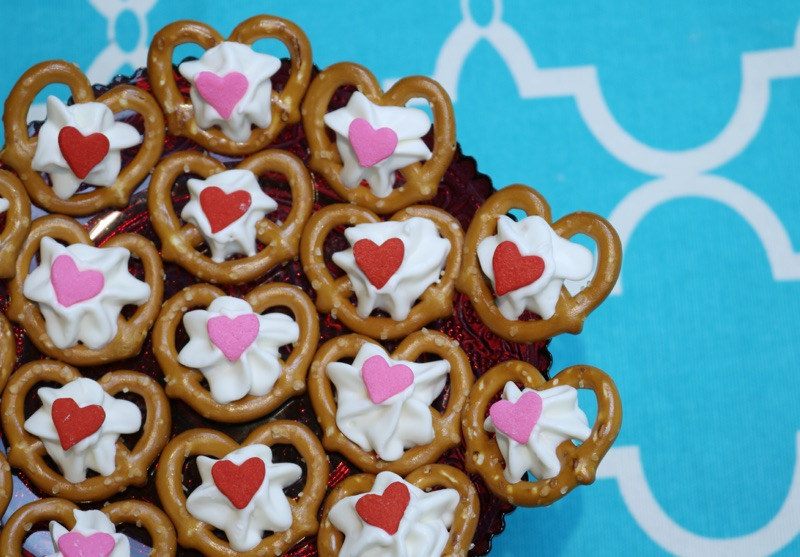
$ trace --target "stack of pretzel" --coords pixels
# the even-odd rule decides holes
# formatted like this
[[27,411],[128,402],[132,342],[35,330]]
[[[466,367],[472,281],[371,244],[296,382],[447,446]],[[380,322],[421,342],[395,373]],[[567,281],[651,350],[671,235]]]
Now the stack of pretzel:
[[[5,147],[0,154],[0,274],[4,296],[0,318],[0,412],[8,462],[0,455],[0,514],[10,502],[12,473],[21,478],[36,500],[17,507],[1,530],[0,554],[129,556],[133,543],[145,543],[159,556],[197,551],[205,555],[463,555],[487,551],[491,525],[512,505],[545,506],[590,482],[621,427],[621,403],[611,378],[593,366],[572,366],[550,377],[546,341],[561,333],[579,333],[587,316],[608,296],[619,274],[622,248],[612,227],[598,215],[576,212],[553,222],[546,200],[528,186],[512,185],[496,191],[457,148],[452,105],[442,87],[426,77],[405,77],[384,93],[368,69],[344,62],[317,71],[308,41],[298,26],[277,17],[257,16],[239,24],[227,39],[201,22],[176,22],[159,31],[152,40],[147,69],[107,86],[92,86],[76,66],[60,60],[41,63],[22,75],[4,105]],[[25,117],[36,96],[52,83],[68,86],[72,99],[47,98],[47,120],[29,125]],[[577,404],[577,390],[591,390],[598,402],[593,424]],[[282,61],[251,46],[262,39],[281,42],[289,54]],[[176,46],[198,44],[203,56],[174,65]],[[594,252],[570,239],[579,234],[592,239]],[[46,538],[43,552],[35,550],[37,532]]]

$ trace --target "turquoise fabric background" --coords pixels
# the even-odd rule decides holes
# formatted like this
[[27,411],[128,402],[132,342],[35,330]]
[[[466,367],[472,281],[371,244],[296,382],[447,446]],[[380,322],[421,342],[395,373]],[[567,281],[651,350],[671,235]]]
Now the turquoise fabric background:
[[318,66],[346,59],[366,65],[384,82],[415,73],[440,78],[454,97],[460,143],[499,187],[518,181],[539,189],[551,203],[555,217],[578,210],[594,211],[610,219],[623,238],[625,259],[619,288],[587,321],[583,334],[553,339],[554,371],[579,362],[599,366],[615,378],[625,407],[624,426],[595,483],[546,509],[520,509],[508,517],[508,530],[495,541],[493,555],[725,555],[800,554],[800,468],[798,464],[800,323],[800,156],[800,3],[793,1],[549,2],[538,0],[416,0],[388,3],[354,1],[314,2],[162,0],[64,0],[52,2],[3,2],[0,43],[0,97],[5,98],[18,76],[36,62],[57,57],[74,61],[98,83],[145,63],[146,45],[154,32],[175,19],[190,18],[208,22],[225,34],[247,16],[267,12],[293,20],[308,33]]

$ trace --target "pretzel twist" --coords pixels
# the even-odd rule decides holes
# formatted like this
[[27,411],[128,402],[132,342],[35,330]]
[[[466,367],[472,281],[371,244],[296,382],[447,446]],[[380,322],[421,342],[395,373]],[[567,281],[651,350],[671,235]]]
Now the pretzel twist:
[[[459,503],[454,513],[454,520],[450,530],[450,535],[442,555],[466,557],[473,539],[479,516],[479,502],[477,492],[472,482],[463,472],[451,466],[440,464],[431,464],[416,469],[406,476],[405,480],[425,491],[437,488],[447,488],[456,490],[460,497]],[[328,518],[329,511],[338,502],[346,497],[369,492],[372,488],[376,476],[369,474],[358,474],[347,477],[334,487],[326,499],[322,511],[320,525],[317,535],[317,548],[321,557],[334,557],[338,555],[344,540],[344,535],[335,528]]]
[[[252,431],[245,441],[240,445],[222,433],[208,429],[189,430],[178,435],[165,448],[159,461],[156,476],[157,491],[165,511],[170,517],[177,530],[179,544],[184,547],[196,549],[211,557],[254,557],[258,555],[281,555],[304,537],[315,534],[318,527],[317,514],[325,494],[329,468],[325,452],[315,435],[305,426],[297,422],[285,420],[277,420],[263,425]],[[265,538],[252,551],[236,552],[224,541],[214,535],[212,526],[191,516],[186,508],[186,496],[182,480],[186,459],[203,454],[220,460],[243,445],[262,444],[270,447],[281,444],[292,445],[299,453],[305,464],[305,483],[297,500],[288,500],[292,511],[292,525],[287,531],[275,533]]]
[[[26,537],[31,534],[30,527],[35,524],[56,521],[66,528],[71,530],[76,525],[74,511],[81,509],[69,500],[58,498],[47,498],[28,503],[13,513],[0,533],[0,552],[7,557],[23,557],[22,547]],[[146,502],[134,500],[128,500],[112,503],[100,509],[114,525],[131,524],[146,531],[151,538],[152,554],[167,557],[176,555],[177,546],[174,528],[166,515],[158,508]]]
[[2,391],[16,363],[16,346],[14,333],[10,323],[2,312],[0,312],[0,392]]
[[266,150],[250,156],[239,163],[236,168],[249,170],[256,175],[269,171],[279,172],[287,177],[292,197],[292,206],[288,216],[283,224],[277,225],[266,217],[256,224],[256,237],[265,247],[254,255],[216,263],[210,257],[199,252],[198,248],[204,241],[199,229],[191,224],[182,224],[174,209],[172,199],[172,187],[181,174],[192,173],[207,178],[226,170],[225,166],[211,156],[188,151],[178,152],[163,159],[154,170],[148,192],[148,207],[153,226],[161,241],[163,259],[178,263],[199,279],[215,283],[236,284],[255,280],[276,265],[297,256],[302,229],[312,212],[314,191],[310,175],[302,162],[289,152],[278,150]]
[[[122,208],[126,206],[134,189],[145,179],[161,155],[165,134],[164,120],[158,103],[150,94],[134,86],[124,85],[115,87],[96,99],[90,83],[86,77],[75,65],[65,61],[55,60],[40,63],[32,67],[21,76],[7,98],[3,118],[5,127],[6,147],[0,154],[0,158],[16,171],[33,202],[49,212],[75,216],[87,216],[106,208]],[[29,137],[26,115],[37,94],[50,84],[63,84],[69,87],[75,103],[97,102],[105,104],[115,113],[130,110],[142,115],[144,130],[142,143],[132,161],[122,169],[114,185],[107,187],[97,187],[92,191],[76,194],[67,199],[60,199],[40,174],[32,169],[31,165],[38,143],[38,137]]]
[[107,247],[119,246],[128,249],[132,255],[141,260],[145,274],[144,280],[151,289],[150,298],[135,311],[131,318],[127,319],[120,315],[117,322],[117,335],[105,346],[98,349],[91,349],[81,344],[65,349],[58,349],[52,342],[46,331],[44,319],[37,304],[27,299],[23,293],[23,287],[34,257],[38,251],[41,240],[46,236],[72,244],[77,243],[93,245],[91,238],[84,228],[71,218],[59,215],[48,215],[35,220],[16,261],[16,272],[13,280],[9,283],[10,303],[7,316],[12,320],[23,325],[32,343],[44,354],[74,365],[95,365],[119,360],[138,354],[161,306],[164,286],[162,262],[157,250],[149,240],[136,234],[122,234],[112,237],[102,246]]
[[481,241],[495,234],[497,227],[497,217],[504,215],[512,209],[521,209],[529,215],[538,215],[550,223],[551,217],[549,205],[538,192],[524,185],[512,185],[498,191],[488,198],[476,213],[467,232],[464,245],[463,270],[456,281],[456,288],[468,296],[481,319],[495,334],[514,342],[534,342],[547,339],[564,332],[576,334],[581,331],[586,318],[610,293],[619,275],[622,258],[622,250],[620,240],[612,226],[600,216],[585,212],[578,212],[567,215],[551,225],[555,233],[564,238],[585,234],[595,242],[597,247],[596,270],[588,286],[573,297],[563,286],[554,316],[548,319],[532,321],[509,320],[500,313],[490,285],[482,273],[477,256],[477,248]]
[[116,442],[115,472],[108,476],[94,476],[78,483],[71,483],[59,472],[52,469],[45,459],[46,455],[44,444],[41,440],[25,431],[25,401],[30,390],[40,383],[52,382],[64,385],[82,376],[77,369],[60,362],[49,360],[29,362],[18,369],[11,377],[0,403],[3,429],[9,440],[8,460],[13,467],[22,469],[35,485],[46,493],[76,501],[100,501],[122,491],[129,485],[143,486],[148,480],[147,470],[167,442],[171,425],[171,413],[168,400],[161,387],[151,378],[141,373],[124,370],[107,373],[97,381],[105,392],[112,397],[122,392],[135,394],[144,402],[146,415],[141,431],[141,436],[132,450],[128,449],[120,439]]
[[[477,380],[471,392],[462,416],[462,425],[466,446],[465,462],[468,472],[480,474],[487,486],[497,497],[514,505],[525,506],[542,506],[551,504],[564,496],[577,486],[590,484],[594,481],[597,468],[618,434],[621,425],[622,411],[619,395],[611,378],[599,369],[590,366],[576,365],[565,369],[546,382],[538,370],[526,362],[511,360],[494,366]],[[484,422],[492,399],[510,381],[520,383],[526,388],[542,390],[559,385],[569,385],[577,389],[588,389],[593,391],[597,400],[597,414],[589,438],[578,446],[568,439],[559,445],[557,454],[562,467],[556,477],[531,482],[523,481],[511,484],[503,476],[503,459],[496,441],[490,438],[484,428]]]
[[[455,128],[455,118],[449,96],[442,86],[433,80],[422,76],[412,76],[401,79],[384,94],[375,76],[367,69],[357,64],[342,62],[330,66],[318,74],[311,84],[303,104],[303,123],[311,151],[310,167],[321,174],[340,197],[381,214],[389,214],[416,203],[432,199],[436,194],[441,180],[451,161],[456,149]],[[428,161],[411,164],[400,170],[406,183],[395,188],[389,196],[382,198],[375,196],[369,188],[347,188],[341,180],[342,161],[335,141],[329,135],[323,119],[332,98],[338,89],[347,85],[353,85],[373,103],[383,106],[404,106],[411,99],[425,99],[430,105],[433,116],[433,141],[432,156]]]
[[290,21],[273,16],[259,15],[241,22],[232,32],[227,40],[250,45],[260,39],[273,38],[282,42],[288,50],[291,61],[290,77],[282,92],[272,91],[271,122],[269,127],[253,129],[249,138],[243,142],[232,141],[217,128],[203,130],[196,124],[192,102],[181,93],[175,80],[172,59],[175,48],[182,44],[193,43],[207,50],[226,40],[209,25],[193,21],[179,21],[168,25],[155,34],[148,55],[148,71],[154,94],[166,114],[170,134],[189,138],[209,150],[226,155],[247,155],[265,148],[275,139],[284,127],[300,121],[300,103],[311,79],[312,65],[311,48],[307,38],[300,28]]
[[346,437],[336,425],[337,405],[330,380],[326,372],[327,365],[340,360],[354,357],[365,343],[379,344],[373,340],[356,334],[342,336],[331,339],[320,348],[314,358],[309,375],[308,386],[312,404],[323,433],[323,445],[330,451],[339,452],[362,470],[372,473],[388,470],[403,475],[423,465],[433,463],[446,451],[461,444],[460,416],[473,382],[473,375],[469,360],[456,341],[438,331],[422,330],[411,334],[402,341],[391,355],[394,360],[416,361],[422,354],[434,354],[450,364],[448,404],[443,414],[431,407],[434,433],[434,439],[430,443],[410,448],[397,461],[383,461],[373,452],[367,452]]
[[438,282],[428,287],[403,321],[396,321],[388,317],[373,316],[361,317],[351,301],[352,287],[349,277],[345,276],[335,279],[326,268],[323,248],[326,238],[336,227],[379,222],[383,220],[370,210],[353,205],[335,204],[322,208],[311,216],[302,235],[300,254],[304,271],[316,292],[316,306],[319,311],[331,314],[355,332],[379,339],[393,339],[402,337],[435,320],[452,315],[454,284],[461,268],[463,232],[457,220],[443,210],[430,206],[415,206],[404,209],[393,215],[390,220],[402,221],[415,217],[426,218],[434,222],[440,235],[450,242],[451,246],[445,264],[444,271]]
[[284,306],[290,309],[300,330],[300,336],[286,361],[282,363],[282,373],[269,393],[262,396],[247,395],[243,399],[223,404],[217,403],[203,384],[203,374],[197,370],[183,366],[178,361],[178,352],[175,342],[177,328],[186,312],[198,308],[206,308],[215,298],[226,295],[223,291],[211,285],[197,284],[185,288],[165,303],[153,331],[153,351],[166,379],[166,392],[169,397],[181,399],[204,417],[227,423],[240,423],[263,417],[291,397],[304,393],[306,389],[306,373],[313,357],[319,335],[318,317],[311,300],[298,288],[284,283],[271,283],[257,287],[244,297],[256,313],[262,313],[271,307]]
[[11,278],[14,274],[17,255],[28,233],[31,222],[31,215],[30,202],[22,184],[16,176],[10,172],[0,169],[0,197],[9,202],[9,207],[5,214],[5,224],[0,234],[0,278]]

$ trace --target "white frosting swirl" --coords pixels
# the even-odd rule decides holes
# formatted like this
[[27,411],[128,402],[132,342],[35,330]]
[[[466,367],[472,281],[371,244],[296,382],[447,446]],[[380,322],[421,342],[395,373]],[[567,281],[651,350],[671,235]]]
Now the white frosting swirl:
[[59,549],[58,541],[66,534],[76,533],[88,538],[95,534],[108,534],[114,542],[113,548],[106,557],[131,557],[130,544],[127,535],[116,533],[114,525],[105,514],[98,510],[83,511],[76,509],[72,512],[76,522],[74,527],[70,531],[56,521],[51,521],[49,527],[55,553],[49,555],[46,557],[70,557],[76,553],[62,553]]
[[[224,459],[218,460],[203,456],[197,457],[197,465],[202,482],[187,498],[186,508],[193,517],[224,531],[232,548],[236,551],[248,551],[260,544],[264,531],[283,532],[291,527],[293,518],[290,505],[283,490],[301,478],[302,470],[298,465],[291,463],[273,463],[271,449],[265,445],[254,444],[242,447],[228,454]],[[226,459],[239,467],[252,458],[263,460],[265,472],[264,478],[244,508],[237,508],[215,483],[212,471],[214,464]]]
[[[48,454],[59,467],[67,481],[78,483],[86,479],[87,468],[105,476],[112,474],[115,469],[116,443],[120,434],[134,433],[140,429],[142,421],[142,413],[134,403],[117,399],[107,394],[96,381],[86,378],[79,378],[59,388],[42,387],[37,392],[43,405],[24,423],[24,429],[29,433],[41,439]],[[62,443],[52,415],[53,403],[59,399],[71,399],[81,408],[96,405],[102,407],[105,417],[97,430],[82,439],[66,450],[62,449]]]
[[187,181],[190,198],[180,214],[182,219],[197,226],[209,247],[214,261],[220,263],[233,254],[256,255],[256,224],[268,213],[277,209],[277,203],[269,196],[262,191],[255,176],[251,171],[243,169],[232,169],[215,175],[205,180],[192,178]]
[[[440,556],[446,546],[455,511],[460,499],[457,491],[452,488],[426,492],[407,482],[393,472],[383,471],[376,476],[372,489],[369,493],[345,497],[334,505],[329,511],[328,518],[335,527],[344,534],[345,538],[339,553],[339,557],[383,557]],[[409,494],[409,501],[396,532],[392,535],[380,527],[369,523],[362,519],[355,506],[362,497],[372,494],[383,494],[387,487],[398,481],[407,487]]]
[[442,393],[451,365],[445,360],[438,360],[426,363],[419,363],[392,359],[382,347],[372,343],[364,343],[351,364],[340,362],[330,362],[325,371],[336,387],[337,401],[336,424],[344,435],[365,451],[373,451],[384,461],[398,460],[408,448],[429,443],[435,439],[430,405]]
[[566,440],[571,439],[585,441],[591,433],[586,414],[578,407],[577,390],[569,385],[561,385],[538,391],[526,388],[521,390],[512,382],[506,382],[501,399],[516,404],[524,394],[529,392],[536,393],[541,399],[541,413],[531,431],[527,443],[520,443],[496,426],[491,416],[487,417],[484,424],[486,431],[496,433],[496,440],[505,462],[504,477],[510,483],[518,483],[528,470],[536,479],[548,479],[558,475],[561,466],[556,453],[557,447]]
[[[190,340],[178,355],[178,362],[185,366],[195,368],[202,372],[206,379],[213,399],[221,404],[241,399],[248,394],[259,396],[268,394],[283,371],[278,348],[296,342],[299,338],[299,327],[292,317],[278,313],[256,314],[246,301],[234,297],[222,296],[214,300],[206,310],[193,310],[184,315],[183,323]],[[218,328],[209,325],[209,320],[220,319]],[[240,353],[237,358],[231,359],[236,353]]]
[[[68,199],[76,192],[81,183],[107,187],[113,185],[119,176],[121,165],[120,150],[141,144],[141,137],[137,129],[127,123],[115,121],[113,112],[105,104],[96,102],[79,103],[67,106],[54,96],[49,96],[46,101],[47,111],[47,118],[40,129],[35,153],[31,163],[31,169],[49,174],[54,193],[61,199]],[[59,138],[64,127],[75,127],[85,138],[96,133],[104,135],[108,141],[108,152],[91,169],[83,178],[76,176],[66,159],[59,144]],[[74,147],[78,152],[84,148],[79,145]]]
[[[360,317],[367,317],[375,308],[387,311],[394,320],[401,321],[406,318],[412,306],[428,287],[438,281],[450,250],[450,242],[440,236],[435,224],[427,218],[413,217],[408,220],[361,224],[345,229],[344,234],[352,247],[360,241],[368,240],[379,246],[391,239],[401,239],[403,246],[402,260],[397,268],[380,288],[376,288],[356,260],[353,247],[333,254],[332,261],[347,273],[358,301],[357,310]],[[379,252],[377,259],[385,259]]]
[[194,109],[194,118],[200,128],[207,129],[217,125],[230,140],[240,142],[245,141],[251,136],[251,126],[266,128],[271,124],[271,97],[272,87],[271,78],[280,67],[281,61],[273,56],[256,52],[248,45],[225,41],[207,50],[198,60],[183,62],[179,67],[179,72],[191,83],[190,96]]
[[515,320],[527,309],[533,311],[544,319],[548,319],[554,315],[556,306],[564,280],[583,280],[591,274],[593,266],[593,255],[587,248],[558,236],[544,219],[538,216],[529,216],[518,222],[503,214],[498,219],[496,235],[487,238],[480,242],[477,248],[477,253],[483,273],[488,277],[497,292],[497,284],[493,262],[497,248],[502,242],[511,242],[515,244],[521,256],[536,256],[542,259],[544,266],[543,272],[536,280],[497,297],[497,308],[506,319]]
[[[150,298],[151,289],[148,284],[135,278],[128,270],[128,261],[131,255],[130,251],[121,247],[109,247],[99,248],[82,244],[73,244],[65,247],[49,237],[43,237],[40,246],[41,263],[26,278],[23,284],[23,295],[37,304],[45,320],[45,328],[53,344],[60,349],[72,347],[81,342],[91,349],[98,349],[108,344],[117,334],[117,320],[123,307],[130,304],[141,305]],[[62,256],[70,259],[67,271],[56,276],[56,283],[60,284],[58,293],[52,273],[52,268],[57,259],[63,264]],[[77,288],[91,295],[89,284],[96,285],[100,289],[87,299],[75,301],[74,294]],[[59,300],[59,292],[63,301],[65,293],[72,300],[66,305]],[[95,281],[97,273],[102,274],[102,280]],[[84,280],[88,275],[93,281]]]
[[[345,186],[352,189],[358,187],[362,180],[366,180],[375,196],[382,198],[390,195],[395,181],[395,171],[415,162],[431,159],[432,154],[422,138],[431,127],[431,120],[424,111],[414,108],[376,105],[360,92],[355,91],[346,106],[326,114],[323,120],[336,134],[337,145],[343,164],[340,177]],[[372,160],[362,166],[357,152],[359,148],[369,150]],[[350,128],[355,120],[362,120],[369,124],[366,133]],[[395,147],[391,150],[392,140],[385,144],[383,134],[392,137],[390,133],[379,131],[386,128],[394,133]]]

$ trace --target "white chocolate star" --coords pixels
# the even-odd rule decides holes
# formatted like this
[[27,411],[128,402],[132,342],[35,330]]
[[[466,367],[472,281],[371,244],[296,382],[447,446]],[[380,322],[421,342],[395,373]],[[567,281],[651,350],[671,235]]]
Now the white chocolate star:
[[[197,226],[210,248],[213,260],[220,263],[233,254],[256,255],[256,225],[266,214],[275,210],[278,205],[273,199],[262,191],[255,176],[250,170],[234,169],[219,173],[204,180],[192,178],[187,181],[190,198],[180,214],[182,219]],[[228,222],[226,226],[219,228],[220,225]],[[223,215],[227,211],[228,216]]]
[[497,289],[493,260],[498,246],[505,241],[515,244],[521,256],[536,256],[542,259],[544,266],[541,276],[533,282],[498,296],[496,300],[498,309],[506,319],[515,320],[527,309],[536,313],[544,319],[548,319],[554,315],[557,302],[565,279],[574,280],[582,280],[590,275],[593,267],[593,255],[586,247],[559,237],[544,219],[538,216],[529,216],[518,222],[502,214],[498,219],[496,235],[487,238],[480,242],[477,248],[477,255],[483,272]]
[[360,224],[346,229],[343,233],[352,247],[360,241],[368,240],[381,247],[389,239],[399,238],[403,244],[403,258],[399,266],[383,286],[377,289],[356,262],[353,247],[333,254],[333,262],[345,271],[349,277],[358,301],[357,310],[360,317],[367,317],[375,308],[387,311],[394,320],[403,321],[416,301],[430,285],[438,282],[450,250],[450,242],[440,236],[434,223],[426,218],[414,217],[407,220]]
[[250,46],[239,43],[227,41],[207,50],[197,61],[188,61],[179,65],[179,72],[191,83],[190,96],[194,109],[195,121],[200,128],[207,129],[217,125],[230,140],[240,142],[245,141],[251,136],[251,126],[266,128],[271,124],[271,78],[281,65],[280,60],[273,56],[256,52]]
[[[346,536],[339,553],[339,557],[379,557],[436,556],[441,555],[447,543],[455,511],[460,499],[457,491],[453,489],[444,489],[426,492],[407,482],[393,472],[383,471],[376,476],[372,489],[369,493],[345,497],[333,506],[328,515],[329,521]],[[383,494],[387,487],[396,482],[402,483],[408,490],[410,498],[396,533],[391,535],[380,527],[370,524],[363,520],[356,509],[357,502],[367,494]]]
[[[352,189],[358,187],[362,180],[367,180],[374,195],[381,198],[386,197],[391,193],[395,180],[395,171],[415,162],[431,159],[432,153],[421,139],[431,127],[431,120],[424,111],[415,108],[391,106],[382,106],[374,104],[361,93],[356,90],[351,97],[347,105],[324,116],[324,123],[335,132],[337,145],[343,164],[340,178],[345,186]],[[375,143],[382,140],[380,130],[386,128],[391,129],[396,139],[396,145],[391,151],[379,149],[378,154],[372,157],[372,164],[361,165],[356,149],[360,147],[369,150],[375,149]],[[352,125],[355,120],[364,120],[373,131],[354,139]],[[354,141],[361,141],[365,145],[354,148]]]
[[[131,255],[127,249],[119,247],[98,248],[82,244],[75,244],[65,247],[49,237],[43,237],[40,246],[41,264],[27,276],[22,287],[25,298],[37,303],[44,318],[46,331],[54,345],[61,349],[72,347],[81,342],[91,349],[98,349],[108,344],[117,334],[117,320],[123,307],[130,304],[141,305],[149,299],[151,291],[149,285],[135,278],[128,270],[128,261]],[[98,272],[103,276],[102,288],[91,298],[65,305],[59,301],[51,274],[53,263],[61,257],[69,257],[80,274],[87,270],[92,276]],[[81,284],[80,276],[67,278]]]
[[186,508],[193,517],[224,531],[232,548],[236,551],[248,551],[260,544],[264,531],[282,532],[290,528],[293,520],[291,508],[283,489],[300,479],[303,470],[298,465],[291,463],[273,463],[271,449],[264,445],[255,444],[245,446],[230,453],[221,460],[227,460],[239,466],[253,457],[263,460],[265,471],[264,480],[244,508],[238,510],[226,495],[221,492],[214,482],[212,468],[218,460],[203,456],[197,457],[197,465],[202,483],[187,497]]
[[591,433],[586,416],[578,406],[577,389],[567,385],[561,385],[538,391],[527,389],[520,390],[513,382],[506,382],[501,398],[515,404],[525,392],[536,392],[541,398],[542,405],[541,414],[532,429],[526,444],[519,443],[498,429],[489,416],[485,419],[484,427],[487,431],[496,433],[496,440],[505,462],[504,477],[510,483],[518,483],[528,470],[537,479],[547,479],[557,476],[561,467],[555,450],[564,440],[571,439],[585,441]]
[[[391,359],[382,347],[372,343],[364,343],[352,363],[334,362],[327,365],[326,372],[336,388],[337,398],[336,424],[344,435],[365,451],[373,451],[385,461],[398,460],[408,448],[429,443],[435,439],[430,406],[441,393],[445,385],[450,366],[446,360],[438,360],[427,363],[419,363]],[[380,393],[393,395],[377,403],[372,399],[365,383],[371,379],[366,375],[365,367],[374,371],[373,380],[385,382],[372,388]],[[410,370],[410,382],[403,388],[404,383],[391,382],[404,370],[396,366],[401,366]],[[373,358],[377,358],[379,366],[375,366]]]
[[[268,394],[283,371],[278,348],[297,341],[299,337],[299,327],[291,317],[280,313],[256,314],[245,300],[224,296],[215,299],[206,310],[196,310],[185,313],[183,322],[190,340],[178,355],[178,362],[185,366],[195,368],[202,372],[208,383],[211,394],[215,401],[222,404],[241,399],[248,394],[259,396]],[[242,335],[243,326],[235,327],[236,317],[252,316],[254,328],[245,334],[252,334],[252,341],[248,343],[240,337],[233,342],[238,342],[238,346],[232,346],[232,350],[244,349],[236,360],[229,360],[223,350],[212,341],[213,332],[209,331],[209,320],[222,317],[223,329],[221,333],[229,333],[228,337]]]
[[[86,472],[89,468],[104,476],[111,475],[115,469],[116,443],[120,434],[134,433],[140,429],[142,421],[141,412],[134,403],[117,399],[107,394],[97,382],[87,378],[78,378],[60,388],[41,387],[37,393],[43,405],[24,423],[24,429],[29,433],[41,439],[48,454],[59,467],[68,482],[78,483],[86,479]],[[84,438],[68,449],[64,451],[52,415],[53,403],[58,399],[72,398],[80,408],[93,405],[100,405],[105,413],[105,417],[99,429]]]
[[[81,183],[97,186],[111,187],[118,178],[121,167],[121,150],[141,143],[141,137],[137,129],[127,123],[115,121],[113,112],[104,104],[96,102],[79,103],[67,106],[54,96],[49,96],[46,103],[47,109],[47,118],[39,131],[35,155],[31,162],[31,169],[49,174],[54,193],[61,199],[68,199],[76,192]],[[85,137],[98,133],[106,137],[108,141],[108,150],[104,157],[82,178],[75,175],[59,145],[59,138],[64,127],[74,127]]]

